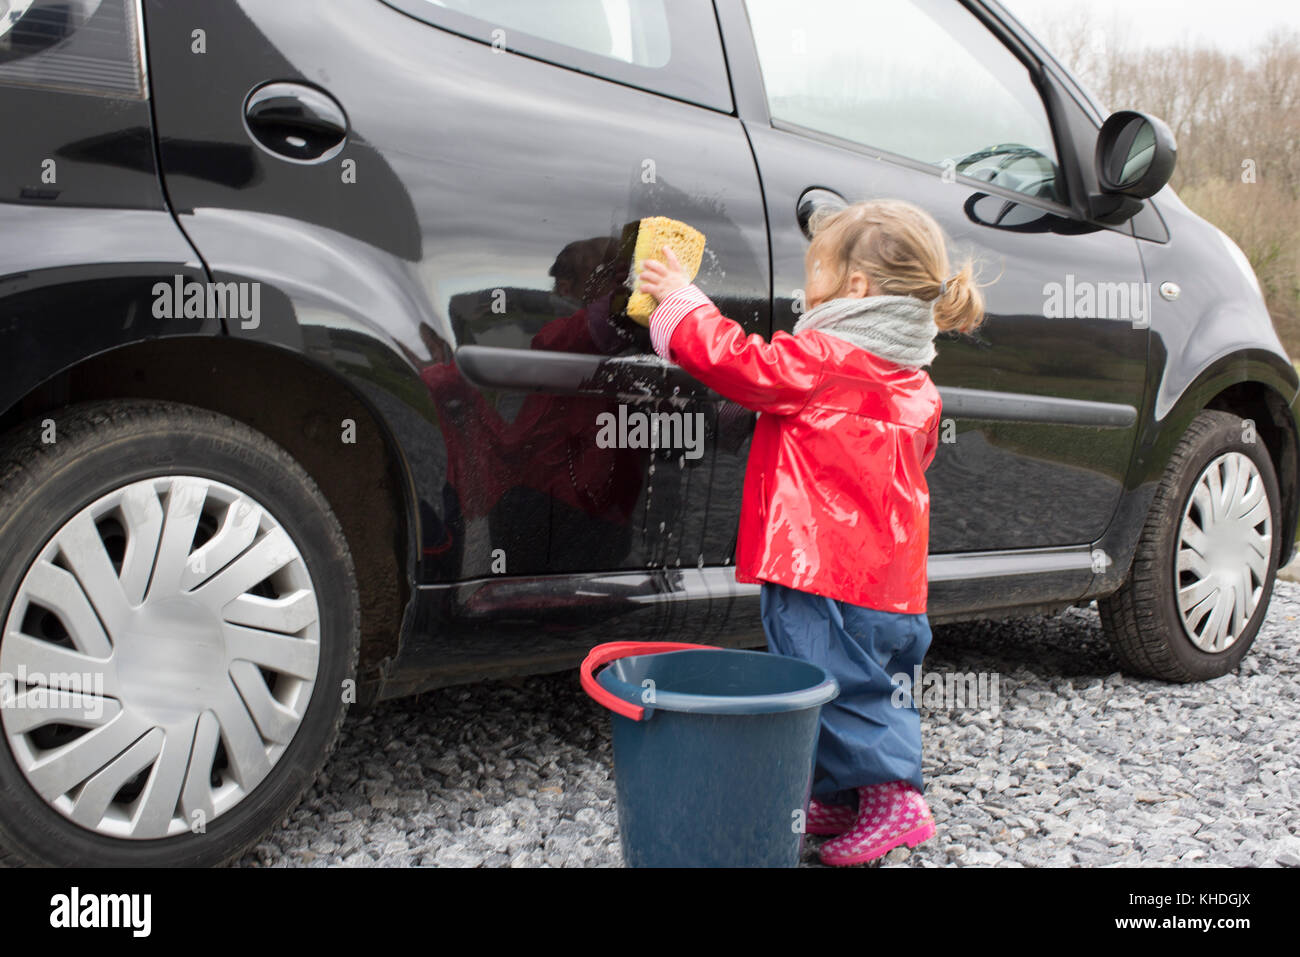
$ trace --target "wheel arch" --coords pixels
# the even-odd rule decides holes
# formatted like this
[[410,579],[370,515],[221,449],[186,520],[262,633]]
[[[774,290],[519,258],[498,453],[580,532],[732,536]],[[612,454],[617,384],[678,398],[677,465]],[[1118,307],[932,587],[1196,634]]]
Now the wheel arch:
[[1112,593],[1124,584],[1150,505],[1175,449],[1196,416],[1206,409],[1229,412],[1252,422],[1259,440],[1264,444],[1276,472],[1281,496],[1282,562],[1294,556],[1297,525],[1300,516],[1300,380],[1295,368],[1275,353],[1261,348],[1229,353],[1204,366],[1167,410],[1157,417],[1157,410],[1148,404],[1120,502],[1104,534],[1092,547],[1107,555],[1082,601]]
[[1300,517],[1300,484],[1297,479],[1300,468],[1300,439],[1295,418],[1285,398],[1274,389],[1258,381],[1244,381],[1231,385],[1218,393],[1205,405],[1206,409],[1230,412],[1250,422],[1268,451],[1278,479],[1281,502],[1283,544],[1280,562],[1284,565],[1294,556],[1297,522]]
[[[43,415],[56,421],[59,408],[99,399],[147,399],[176,402],[224,414],[259,431],[284,448],[312,476],[337,517],[353,554],[361,608],[361,643],[358,698],[363,704],[377,696],[388,660],[395,659],[403,637],[414,572],[416,534],[414,494],[405,460],[382,418],[346,379],[290,350],[237,338],[177,336],[131,343],[87,358],[54,374],[0,412],[0,432]],[[345,444],[341,439],[344,419],[355,421],[355,443]]]

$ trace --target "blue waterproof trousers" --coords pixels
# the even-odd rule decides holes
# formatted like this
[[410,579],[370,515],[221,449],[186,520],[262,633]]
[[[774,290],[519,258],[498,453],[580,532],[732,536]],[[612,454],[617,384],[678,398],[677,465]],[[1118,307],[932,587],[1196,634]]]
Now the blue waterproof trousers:
[[[854,803],[858,786],[903,779],[922,789],[920,720],[911,691],[932,637],[927,615],[893,613],[862,607],[764,580],[761,586],[760,605],[769,652],[801,659],[821,666],[839,682],[840,695],[822,707],[812,794],[826,803]],[[893,675],[904,673],[907,682],[894,682]]]

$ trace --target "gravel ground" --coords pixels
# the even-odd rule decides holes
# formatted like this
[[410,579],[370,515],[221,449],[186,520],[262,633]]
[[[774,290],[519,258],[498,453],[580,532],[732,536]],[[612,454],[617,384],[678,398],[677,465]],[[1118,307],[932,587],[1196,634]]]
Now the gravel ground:
[[[1300,584],[1278,583],[1265,627],[1237,673],[1204,684],[1174,685],[1122,676],[1102,634],[1095,609],[1072,609],[1056,617],[937,626],[925,670],[997,673],[1000,708],[994,710],[922,709],[926,793],[937,824],[937,836],[914,850],[895,849],[882,866],[1001,865],[1133,865],[1300,866],[1300,671],[1295,643],[1300,633]],[[237,866],[621,866],[608,718],[580,689],[575,672],[447,689],[353,713],[343,729],[340,747],[298,810]],[[816,866],[817,837],[805,840],[803,865]]]

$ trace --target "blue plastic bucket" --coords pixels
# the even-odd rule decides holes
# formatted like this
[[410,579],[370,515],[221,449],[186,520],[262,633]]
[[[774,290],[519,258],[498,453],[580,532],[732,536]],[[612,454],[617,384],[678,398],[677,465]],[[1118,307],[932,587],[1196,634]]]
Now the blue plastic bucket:
[[762,652],[690,644],[615,642],[594,647],[582,665],[581,679],[589,695],[611,710],[618,820],[624,860],[631,867],[797,867],[803,841],[805,815],[812,782],[821,708],[840,692],[836,680],[816,664]]

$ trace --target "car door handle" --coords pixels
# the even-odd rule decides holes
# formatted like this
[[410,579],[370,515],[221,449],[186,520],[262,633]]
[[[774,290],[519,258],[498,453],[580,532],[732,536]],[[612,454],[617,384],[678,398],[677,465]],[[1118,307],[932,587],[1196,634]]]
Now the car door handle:
[[821,206],[846,207],[847,203],[843,196],[834,191],[820,187],[809,187],[802,192],[796,204],[796,215],[799,226],[806,238],[811,239],[809,222],[813,212]]
[[486,388],[594,395],[660,396],[664,394],[664,382],[667,366],[648,357],[633,356],[614,358],[594,354],[465,344],[455,348],[454,359],[464,378],[473,384]]
[[318,163],[330,159],[342,149],[348,134],[348,121],[343,109],[332,97],[320,90],[303,84],[288,82],[271,82],[254,89],[244,103],[244,122],[249,136],[263,148],[280,158],[299,163]]

